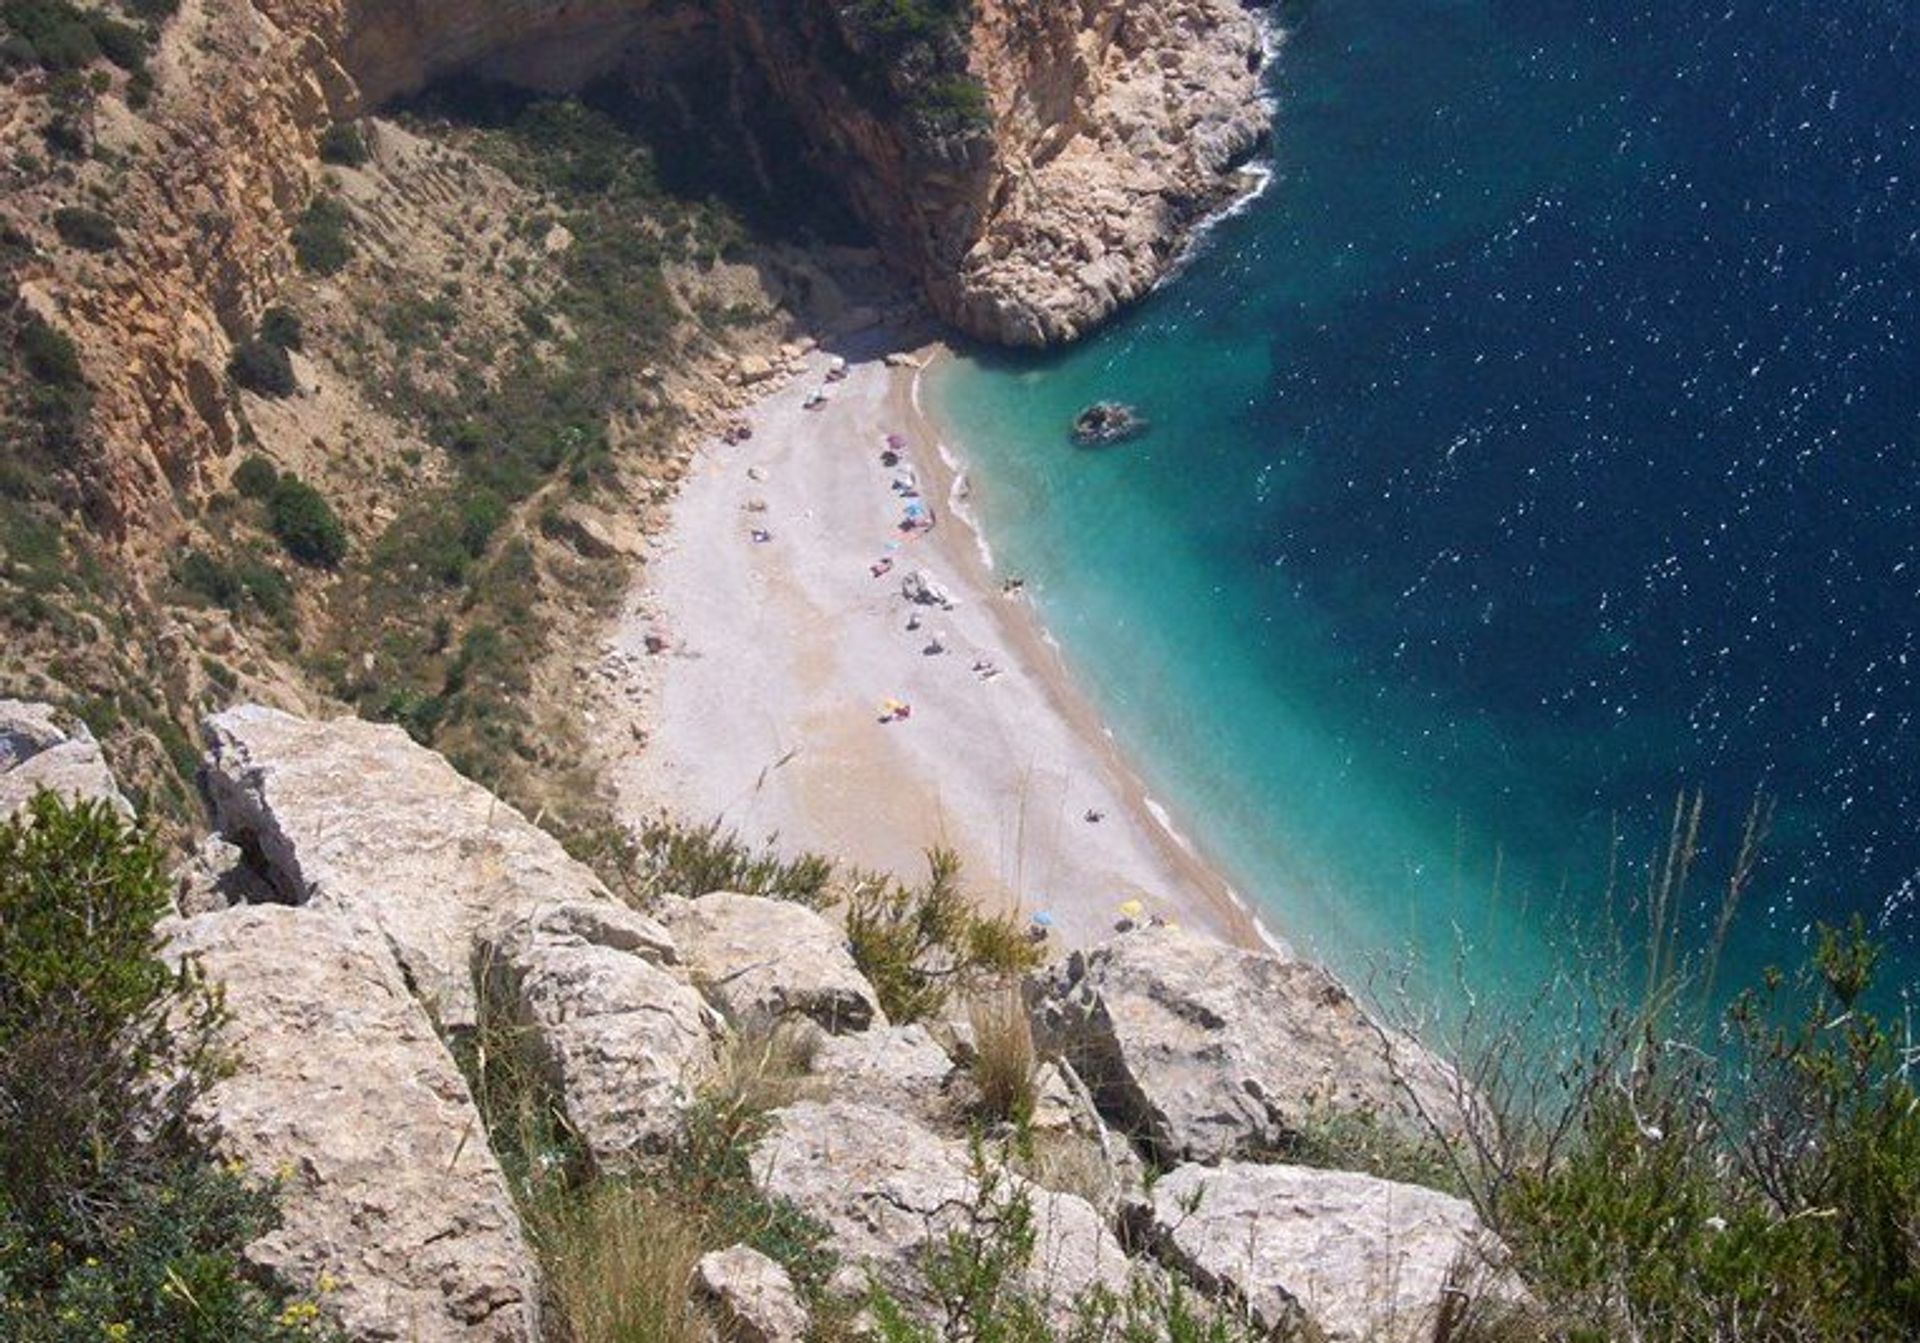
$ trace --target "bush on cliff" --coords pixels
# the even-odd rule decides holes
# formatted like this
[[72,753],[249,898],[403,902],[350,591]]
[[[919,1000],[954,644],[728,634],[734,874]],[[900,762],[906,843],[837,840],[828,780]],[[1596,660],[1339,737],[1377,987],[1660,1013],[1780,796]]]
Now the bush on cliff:
[[154,926],[169,906],[161,853],[153,841],[100,802],[73,802],[42,792],[17,816],[0,822],[0,1335],[14,1343],[76,1343],[80,1340],[281,1341],[315,1338],[315,1308],[260,1284],[243,1260],[245,1245],[274,1226],[272,1196],[209,1159],[188,1135],[183,1116],[210,1074],[212,1033],[221,1019],[218,999],[191,970],[165,964]]
[[238,385],[259,395],[280,398],[292,395],[298,388],[287,348],[258,338],[248,338],[235,345],[227,368],[230,375]]
[[298,260],[303,269],[320,276],[331,276],[345,268],[353,253],[352,243],[347,233],[348,214],[337,200],[321,196],[311,203],[294,226],[292,238]]
[[323,495],[290,473],[281,473],[267,498],[270,528],[292,556],[303,563],[322,568],[335,568],[345,556],[348,546],[345,529]]
[[103,252],[115,250],[121,244],[117,227],[111,218],[99,211],[86,207],[63,207],[55,211],[53,221],[60,238],[70,246],[86,251]]

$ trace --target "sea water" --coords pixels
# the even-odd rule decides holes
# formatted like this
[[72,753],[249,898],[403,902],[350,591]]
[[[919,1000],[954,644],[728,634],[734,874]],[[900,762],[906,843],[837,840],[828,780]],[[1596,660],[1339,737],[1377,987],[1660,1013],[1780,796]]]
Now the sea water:
[[[1564,0],[1322,0],[1298,9],[1269,81],[1278,112],[1265,194],[1214,228],[1179,275],[1097,337],[1059,356],[963,358],[933,387],[935,411],[973,465],[974,509],[1003,571],[1024,577],[1046,624],[1151,788],[1273,927],[1355,978],[1414,958],[1427,985],[1526,988],[1611,935],[1643,937],[1640,898],[1682,789],[1704,794],[1707,823],[1682,926],[1690,945],[1706,940],[1755,794],[1774,807],[1767,845],[1730,935],[1723,979],[1800,960],[1810,924],[1859,912],[1890,946],[1894,981],[1913,976],[1920,812],[1920,8],[1906,0],[1568,3]],[[1081,406],[1107,397],[1135,404],[1153,423],[1146,437],[1101,450],[1073,447],[1066,431]]]

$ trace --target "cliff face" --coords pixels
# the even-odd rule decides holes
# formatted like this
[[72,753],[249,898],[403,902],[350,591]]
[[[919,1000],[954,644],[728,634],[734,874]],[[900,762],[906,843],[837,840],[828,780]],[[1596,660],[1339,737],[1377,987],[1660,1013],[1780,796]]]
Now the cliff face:
[[1034,345],[1072,339],[1150,286],[1173,258],[1185,227],[1235,189],[1230,169],[1264,134],[1268,115],[1257,99],[1260,26],[1239,0],[977,0],[961,63],[987,92],[986,120],[937,130],[853,87],[844,67],[861,40],[831,0],[188,0],[155,53],[158,98],[143,115],[108,96],[93,111],[95,141],[125,165],[115,175],[116,213],[137,223],[120,255],[80,258],[68,273],[34,262],[18,273],[26,302],[79,340],[106,454],[95,522],[110,536],[125,533],[138,500],[195,487],[202,463],[231,453],[237,428],[225,404],[222,373],[229,346],[291,271],[288,229],[320,181],[317,141],[327,127],[450,74],[473,71],[549,89],[572,88],[607,74],[667,81],[684,53],[720,51],[749,99],[766,89],[800,130],[816,171],[836,185],[897,268],[914,277],[936,310],[967,332],[997,342]]

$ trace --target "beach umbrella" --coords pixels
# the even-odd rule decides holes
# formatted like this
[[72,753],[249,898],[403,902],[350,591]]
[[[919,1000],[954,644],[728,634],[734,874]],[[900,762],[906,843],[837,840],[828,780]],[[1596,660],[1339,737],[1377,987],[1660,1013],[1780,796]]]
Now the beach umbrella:
[[1030,917],[1030,924],[1048,929],[1054,925],[1054,918],[1048,911],[1036,911]]
[[886,438],[886,444],[889,449],[896,451],[904,450],[908,445],[907,440],[902,436],[896,433],[889,433]]
[[1125,917],[1131,920],[1138,920],[1145,913],[1143,904],[1137,899],[1130,899],[1119,905],[1119,912]]

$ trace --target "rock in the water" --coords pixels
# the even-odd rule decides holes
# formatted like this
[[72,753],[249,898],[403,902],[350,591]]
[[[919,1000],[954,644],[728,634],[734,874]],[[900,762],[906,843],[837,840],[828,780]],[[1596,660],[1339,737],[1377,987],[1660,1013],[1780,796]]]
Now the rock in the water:
[[690,901],[668,900],[660,911],[695,980],[729,1019],[742,1026],[763,1025],[785,1017],[805,1017],[835,1034],[886,1024],[874,990],[855,965],[842,932],[818,914],[792,902],[721,892]]
[[402,729],[348,719],[315,723],[260,706],[242,706],[214,716],[204,725],[210,751],[201,776],[216,825],[226,838],[258,856],[284,901],[367,916],[379,925],[416,988],[448,1027],[472,1027],[476,1010],[471,977],[473,953],[480,938],[505,922],[564,903],[617,904],[594,875],[512,807],[458,773],[437,754],[414,743]]
[[776,1261],[744,1244],[702,1256],[696,1268],[696,1283],[700,1291],[718,1309],[723,1337],[730,1343],[802,1343],[811,1325],[810,1315],[786,1271]]
[[600,1169],[622,1169],[643,1153],[663,1149],[676,1136],[696,1086],[714,1065],[721,1023],[679,971],[656,964],[651,957],[672,944],[658,925],[638,913],[590,901],[545,910],[512,926],[479,953],[483,973],[530,1032],[530,1041],[562,1101],[569,1124]]
[[1170,927],[1138,929],[1090,951],[1076,952],[1056,978],[1043,986],[1034,1019],[1045,1051],[1064,1053],[1093,1090],[1103,1113],[1165,1164],[1273,1154],[1317,1112],[1372,1113],[1411,1136],[1424,1136],[1401,1080],[1436,1114],[1448,1114],[1453,1077],[1445,1065],[1411,1039],[1380,1030],[1339,982],[1319,966],[1266,953],[1243,951]]
[[1149,422],[1132,407],[1121,402],[1103,401],[1088,406],[1074,418],[1071,435],[1074,442],[1083,446],[1104,446],[1138,436],[1149,427]]
[[[805,1102],[781,1109],[751,1158],[755,1182],[768,1197],[786,1200],[827,1228],[832,1249],[851,1264],[869,1270],[908,1305],[921,1304],[919,1266],[924,1252],[955,1230],[974,1231],[969,1211],[987,1203],[967,1143],[938,1136],[894,1109],[848,1101]],[[1094,1286],[1124,1294],[1132,1269],[1119,1243],[1092,1206],[1079,1196],[1044,1190],[1011,1173],[1003,1173],[983,1211],[990,1215],[1015,1195],[1031,1199],[1035,1247],[1026,1275],[1026,1287],[1064,1323],[1074,1300]]]
[[83,723],[68,718],[50,705],[0,698],[0,820],[11,815],[43,788],[73,800],[105,800],[124,816],[132,817],[132,807],[120,792],[97,742]]
[[466,1086],[375,927],[331,912],[264,906],[222,911],[170,925],[171,955],[196,955],[211,979],[222,984],[230,1017],[223,1038],[236,1066],[212,1086],[204,1107],[204,1123],[218,1153],[264,1179],[279,1177],[283,1224],[248,1248],[251,1258],[322,1300],[351,1338],[432,1343],[531,1343],[539,1337],[536,1271],[503,1179]]
[[1412,1343],[1437,1337],[1435,1326],[1443,1309],[1460,1310],[1468,1301],[1524,1303],[1526,1293],[1505,1267],[1506,1253],[1466,1202],[1432,1190],[1352,1173],[1285,1166],[1230,1163],[1216,1168],[1188,1164],[1164,1176],[1152,1187],[1151,1234],[1163,1255],[1212,1290],[1226,1289],[1245,1302],[1254,1320],[1263,1330],[1282,1331],[1305,1323],[1313,1335],[1337,1343]]

